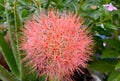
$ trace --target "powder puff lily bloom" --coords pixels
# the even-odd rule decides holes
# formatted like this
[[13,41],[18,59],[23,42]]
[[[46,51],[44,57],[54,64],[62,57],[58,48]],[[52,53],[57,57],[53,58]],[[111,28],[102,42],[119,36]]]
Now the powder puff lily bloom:
[[83,73],[82,69],[87,67],[87,63],[90,59],[91,54],[92,56],[92,51],[93,41],[89,31],[85,28],[87,27],[82,26],[83,22],[81,18],[77,15],[75,13],[75,15],[69,12],[57,12],[50,10],[52,11],[48,11],[48,14],[42,13],[42,15],[37,18],[32,18],[32,20],[27,21],[25,25],[25,27],[22,31],[23,35],[21,38],[21,45],[20,47],[21,49],[26,51],[26,55],[24,59],[30,62],[27,64],[32,64],[33,68],[37,70],[39,75],[44,75],[48,76],[51,81],[72,81],[72,78],[69,78],[74,75],[74,71],[79,71],[82,73]]
[[109,11],[117,10],[117,8],[110,3],[111,4],[108,4],[102,5]]

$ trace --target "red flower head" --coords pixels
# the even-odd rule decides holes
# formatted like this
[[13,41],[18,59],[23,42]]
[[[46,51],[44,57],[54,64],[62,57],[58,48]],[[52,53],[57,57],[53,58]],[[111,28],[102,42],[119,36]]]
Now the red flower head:
[[87,65],[87,63],[86,62],[90,60],[90,57],[92,53],[92,49],[91,47],[93,44],[92,36],[90,34],[89,36],[89,31],[84,27],[82,25],[82,20],[78,15],[70,14],[72,13],[61,12],[63,13],[52,11],[48,11],[48,13],[47,15],[43,14],[36,19],[37,18],[33,18],[33,19],[28,21],[25,25],[25,27],[23,30],[23,35],[21,45],[21,49],[26,51],[27,55],[26,54],[25,60],[29,60],[29,64],[33,64],[34,69],[37,69],[39,73],[39,75],[44,75],[44,74],[51,78],[56,79],[59,81],[63,80],[63,78],[67,80],[67,81],[71,81],[71,80],[70,76],[74,74],[74,71],[79,71],[82,73],[83,73],[81,69],[81,68],[85,68]]

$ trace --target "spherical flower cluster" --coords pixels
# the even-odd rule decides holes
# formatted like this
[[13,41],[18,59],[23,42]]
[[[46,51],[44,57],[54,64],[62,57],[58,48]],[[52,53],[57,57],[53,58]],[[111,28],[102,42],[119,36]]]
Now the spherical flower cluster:
[[32,18],[32,20],[27,21],[23,30],[23,35],[21,38],[21,45],[20,47],[21,49],[26,51],[26,55],[24,59],[29,61],[28,65],[29,64],[33,64],[33,68],[37,70],[40,76],[41,75],[47,75],[49,78],[56,79],[59,81],[71,81],[71,78],[70,78],[74,73],[74,71],[79,71],[82,73],[84,72],[80,69],[82,68],[86,68],[87,64],[87,60],[88,62],[92,53],[92,49],[93,43],[92,36],[90,35],[88,30],[83,26],[82,27],[83,22],[81,18],[77,15],[75,13],[75,15],[69,12],[62,12],[54,11],[50,10],[52,11],[48,11],[48,14],[42,13],[42,15],[37,18]]

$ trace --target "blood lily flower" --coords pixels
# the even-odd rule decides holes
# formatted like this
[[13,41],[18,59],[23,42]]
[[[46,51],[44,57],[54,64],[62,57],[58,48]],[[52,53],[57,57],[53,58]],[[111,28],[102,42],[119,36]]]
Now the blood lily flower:
[[70,78],[74,73],[74,71],[79,71],[82,73],[83,73],[82,68],[86,68],[87,67],[87,63],[90,59],[90,57],[92,54],[92,50],[93,42],[92,37],[90,34],[89,30],[85,29],[87,28],[81,25],[83,24],[82,18],[75,14],[75,15],[69,12],[57,12],[50,10],[52,11],[48,11],[48,14],[42,13],[42,15],[37,18],[32,18],[32,20],[27,21],[23,30],[23,35],[21,38],[21,42],[20,49],[24,50],[26,51],[26,55],[24,59],[25,60],[29,60],[29,63],[27,64],[32,64],[33,68],[37,70],[40,76],[41,75],[46,75],[53,81],[55,80],[60,81],[69,81],[73,80]]

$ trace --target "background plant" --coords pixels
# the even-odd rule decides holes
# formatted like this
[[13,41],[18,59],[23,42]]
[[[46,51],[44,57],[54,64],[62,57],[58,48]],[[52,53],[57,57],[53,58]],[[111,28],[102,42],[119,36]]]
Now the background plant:
[[[23,27],[24,23],[25,20],[33,15],[40,13],[43,11],[47,11],[49,9],[57,9],[62,11],[65,10],[69,10],[75,12],[76,12],[80,15],[85,18],[84,22],[84,26],[85,25],[90,28],[94,36],[94,40],[96,41],[96,45],[94,49],[96,51],[95,52],[92,63],[91,61],[88,68],[90,70],[98,71],[100,72],[105,76],[104,81],[119,81],[120,79],[120,71],[119,73],[120,65],[120,60],[119,62],[120,54],[120,35],[119,37],[120,28],[119,30],[120,24],[120,1],[118,0],[0,0],[0,25],[1,23],[0,32],[0,48],[7,63],[11,71],[12,72],[8,72],[4,67],[0,66],[0,78],[4,81],[18,81],[16,80],[24,81],[29,80],[31,81],[44,80],[44,76],[43,78],[36,78],[36,72],[32,74],[28,71],[30,71],[29,67],[23,67],[25,66],[21,61],[22,56],[21,58],[20,52],[18,49],[18,40],[20,29],[21,28]],[[113,11],[109,11],[102,5],[108,4],[110,3],[118,9]],[[11,47],[9,44],[8,46],[8,44],[4,38],[7,34],[9,34]]]

